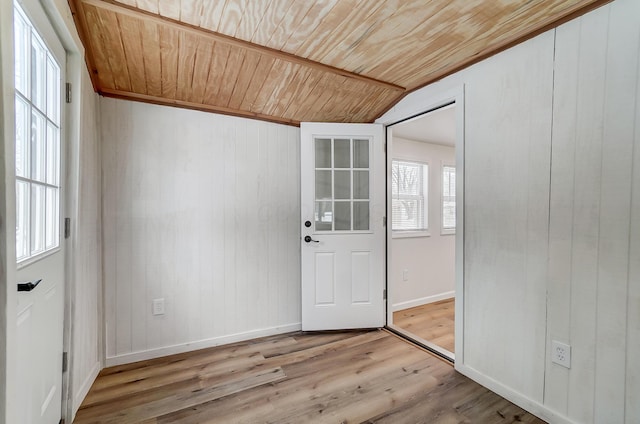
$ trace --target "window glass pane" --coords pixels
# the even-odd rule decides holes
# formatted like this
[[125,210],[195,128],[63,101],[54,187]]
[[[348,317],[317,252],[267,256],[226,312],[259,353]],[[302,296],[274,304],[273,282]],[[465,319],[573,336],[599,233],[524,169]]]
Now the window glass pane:
[[416,162],[398,161],[392,161],[392,229],[395,231],[422,231],[428,229],[427,211],[428,165]]
[[58,185],[59,177],[59,148],[60,150],[59,136],[60,130],[50,122],[48,122],[47,129],[46,163],[46,183],[54,185]]
[[351,168],[351,152],[350,139],[334,139],[334,168]]
[[31,169],[32,173],[31,178],[38,181],[45,181],[46,151],[46,125],[45,118],[33,108],[32,116],[31,135]]
[[351,199],[351,171],[338,171],[334,171],[335,175],[335,199]]
[[354,230],[369,230],[369,220],[370,222],[369,213],[369,201],[359,201],[354,203]]
[[14,5],[14,31],[15,113],[16,117],[15,128],[16,210],[16,249],[18,262],[59,246],[59,235],[60,201],[59,197],[60,165],[60,124],[62,112],[60,108],[61,69],[27,17],[16,1]]
[[397,170],[398,172],[398,195],[420,195],[421,175],[421,166],[417,164],[410,164],[405,162],[400,164]]
[[331,168],[331,139],[315,139],[315,168]]
[[332,188],[331,171],[316,171],[316,179],[315,183],[316,187],[316,200],[328,199],[332,199]]
[[354,139],[354,161],[353,168],[369,168],[369,140]]
[[46,72],[46,52],[44,44],[36,34],[32,32],[31,67],[32,76],[31,81],[31,100],[33,104],[37,106],[40,110],[44,111],[45,109],[46,94],[45,90]]
[[337,202],[336,200],[335,205],[335,230],[351,230],[351,202],[347,201]]
[[15,145],[16,165],[16,175],[19,176],[29,178],[30,176],[30,131],[30,120],[29,105],[20,98],[16,96],[15,109],[16,118],[15,131],[15,135],[16,141]]
[[47,57],[47,64],[47,105],[46,114],[54,123],[59,124],[59,109],[60,105],[59,98],[60,92],[59,69],[56,63],[52,59],[51,57]]
[[45,246],[45,201],[46,191],[44,186],[37,184],[31,184],[32,197],[31,200],[32,204],[31,213],[31,254],[34,255],[43,251]]
[[315,231],[332,231],[333,216],[332,209],[332,204],[329,200],[328,202],[316,202],[315,217]]
[[30,49],[30,28],[16,8],[14,15],[14,40],[15,50],[14,54],[15,68],[15,88],[23,94],[24,96],[29,97],[29,89],[30,73],[29,69]]
[[29,223],[30,197],[29,182],[17,181],[16,186],[16,254],[18,261],[29,256]]
[[456,211],[455,190],[455,168],[450,166],[443,166],[443,174],[442,203],[442,229],[455,229],[456,225]]
[[58,217],[59,203],[59,188],[48,187],[46,190],[46,229],[45,246],[47,250],[58,246],[58,233],[59,221]]
[[354,193],[353,196],[354,199],[369,199],[369,171],[354,171],[353,174]]

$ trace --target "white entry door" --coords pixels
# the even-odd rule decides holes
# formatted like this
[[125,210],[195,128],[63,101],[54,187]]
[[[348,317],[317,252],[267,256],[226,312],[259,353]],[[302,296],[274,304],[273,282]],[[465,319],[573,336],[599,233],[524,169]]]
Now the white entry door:
[[17,280],[12,286],[17,290],[16,344],[16,368],[17,388],[14,407],[18,423],[33,424],[57,424],[61,417],[63,334],[65,271],[64,243],[61,238],[61,223],[63,199],[61,181],[63,174],[63,99],[62,90],[64,78],[65,51],[37,0],[20,0],[14,3],[15,68],[16,242]]
[[383,130],[382,125],[367,124],[301,123],[301,212],[302,312],[302,331],[382,327],[385,322],[384,278],[385,274],[385,230],[383,221],[385,216],[385,160]]

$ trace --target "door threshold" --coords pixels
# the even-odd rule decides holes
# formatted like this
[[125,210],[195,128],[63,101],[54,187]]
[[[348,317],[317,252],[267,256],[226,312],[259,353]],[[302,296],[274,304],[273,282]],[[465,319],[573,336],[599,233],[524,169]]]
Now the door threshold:
[[455,354],[437,345],[411,333],[399,327],[392,324],[386,325],[385,329],[410,342],[438,356],[451,364],[455,364]]

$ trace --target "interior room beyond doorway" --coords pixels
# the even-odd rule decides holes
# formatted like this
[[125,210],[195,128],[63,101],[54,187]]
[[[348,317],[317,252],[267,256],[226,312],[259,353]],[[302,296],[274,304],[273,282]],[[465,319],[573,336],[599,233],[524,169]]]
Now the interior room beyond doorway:
[[390,308],[388,318],[390,327],[404,336],[428,347],[453,360],[455,350],[454,337],[455,318],[456,196],[456,123],[455,102],[422,115],[389,127],[391,171],[391,230],[389,264]]

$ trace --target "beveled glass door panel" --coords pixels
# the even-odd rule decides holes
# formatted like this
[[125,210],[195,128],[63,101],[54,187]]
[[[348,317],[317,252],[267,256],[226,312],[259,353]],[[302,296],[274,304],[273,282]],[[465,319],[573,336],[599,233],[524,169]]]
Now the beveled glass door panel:
[[321,232],[370,231],[370,167],[370,139],[337,137],[336,138],[318,137],[314,139],[315,165],[315,231]]

